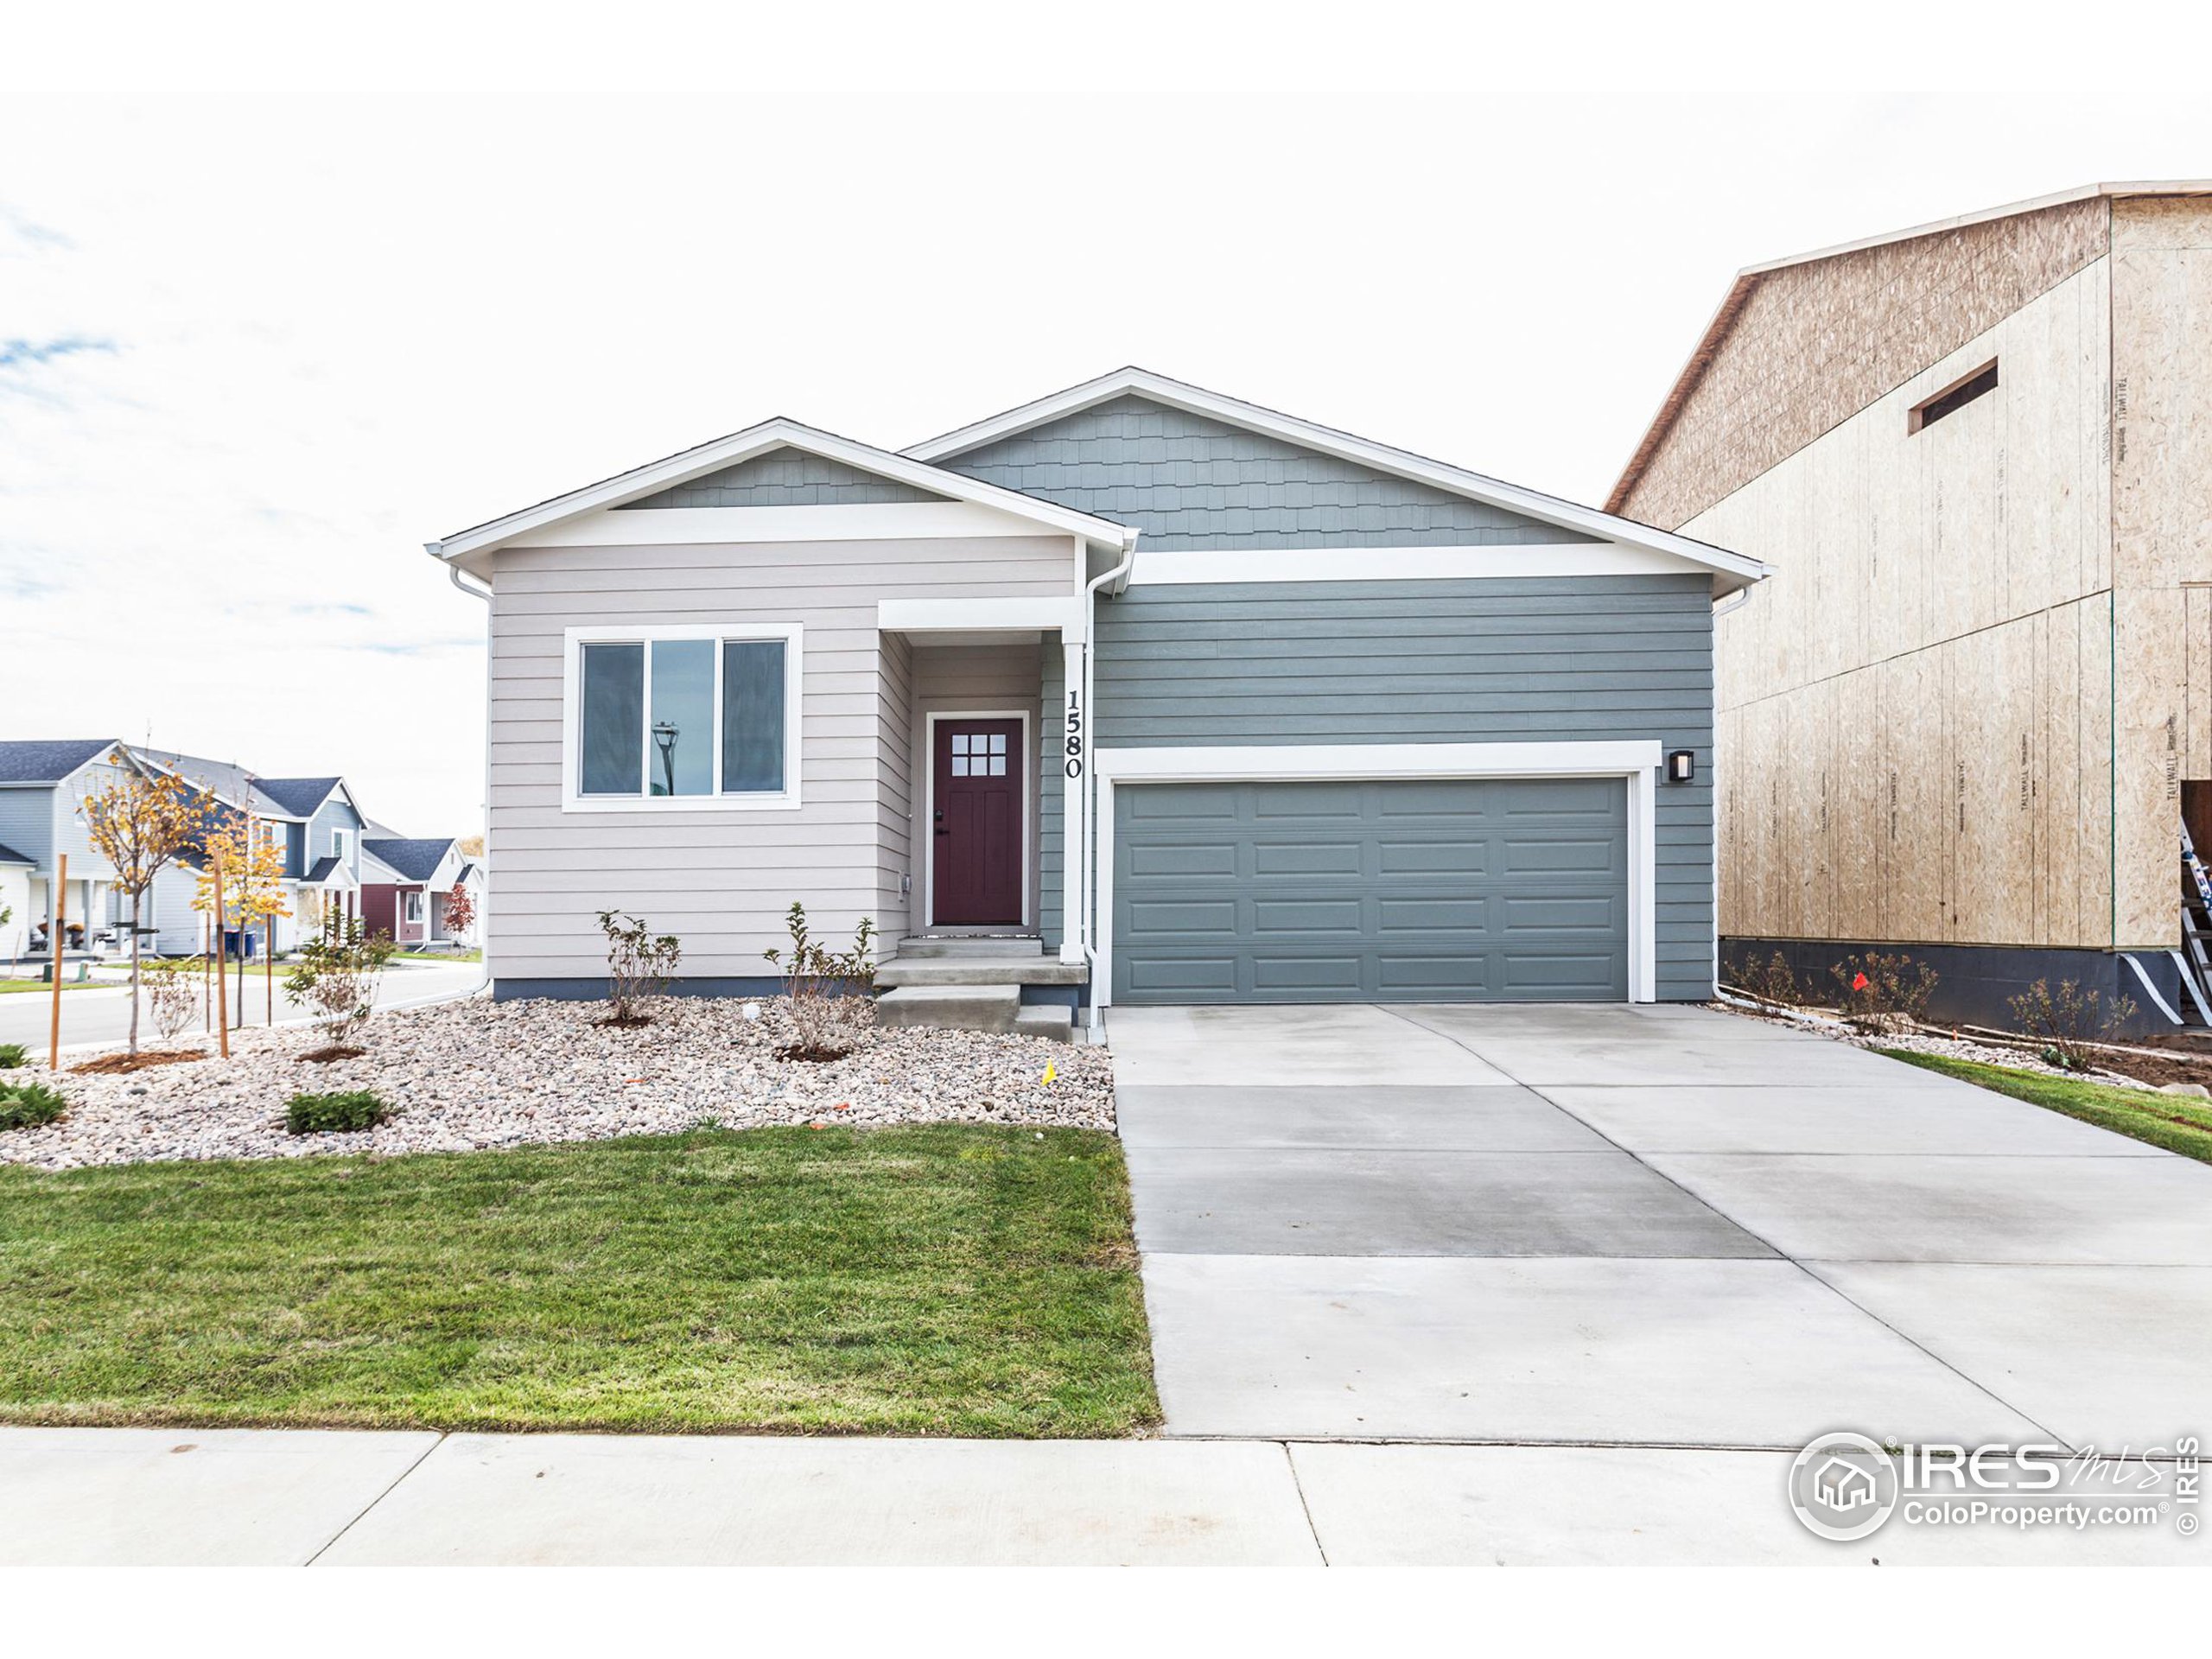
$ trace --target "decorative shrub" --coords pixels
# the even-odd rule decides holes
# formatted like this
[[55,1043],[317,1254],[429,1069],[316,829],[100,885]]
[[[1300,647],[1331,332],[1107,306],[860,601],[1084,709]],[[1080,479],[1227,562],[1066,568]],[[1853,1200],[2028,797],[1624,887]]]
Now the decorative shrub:
[[18,1043],[0,1044],[0,1070],[19,1068],[29,1064],[28,1050],[24,1045]]
[[165,961],[147,964],[144,970],[149,1014],[162,1041],[174,1042],[186,1029],[200,1009],[205,965],[199,958],[188,961]]
[[1845,958],[1831,970],[1842,988],[1840,1007],[1846,1020],[1865,1031],[1884,1031],[1901,1028],[1921,1020],[1938,978],[1933,968],[1903,953],[1890,955],[1871,950]]
[[2024,1031],[2044,1042],[2043,1058],[2063,1071],[2086,1071],[2092,1069],[2092,1043],[2134,1017],[2138,1007],[2131,998],[2120,995],[2106,1003],[2095,989],[2084,990],[2075,980],[2063,980],[2055,994],[2045,979],[2037,979],[2025,994],[2008,999],[2010,1008]]
[[48,1086],[29,1079],[18,1082],[0,1084],[0,1132],[51,1123],[60,1118],[67,1109],[67,1098]]
[[610,910],[600,912],[597,919],[607,940],[610,1013],[607,1023],[623,1027],[641,1024],[651,1019],[644,1006],[664,995],[681,960],[681,943],[674,935],[653,935],[642,919]]
[[1753,957],[1745,957],[1736,976],[1740,988],[1758,1000],[1785,1007],[1802,1007],[1809,1000],[1783,953],[1777,950],[1764,964]]
[[389,934],[365,934],[358,919],[330,929],[302,944],[298,953],[300,960],[284,981],[288,993],[312,1007],[328,1046],[350,1046],[359,1039],[372,1014],[377,985],[395,948]]
[[288,1103],[284,1126],[291,1135],[358,1132],[372,1128],[391,1119],[392,1109],[372,1091],[361,1090],[323,1094],[302,1093],[294,1095]]
[[781,1052],[784,1058],[832,1060],[851,1052],[874,1020],[873,918],[862,918],[849,950],[834,953],[812,937],[803,905],[795,900],[787,912],[786,925],[791,943],[788,955],[780,947],[771,947],[762,954],[783,973],[798,1040]]

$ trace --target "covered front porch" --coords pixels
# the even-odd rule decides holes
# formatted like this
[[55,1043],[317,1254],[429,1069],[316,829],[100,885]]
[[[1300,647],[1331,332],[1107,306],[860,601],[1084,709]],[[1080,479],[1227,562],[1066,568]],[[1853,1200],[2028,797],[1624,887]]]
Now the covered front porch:
[[1065,1037],[1086,996],[1090,972],[1083,940],[1081,859],[1068,853],[1081,843],[1083,602],[1058,596],[1032,599],[883,601],[880,607],[881,682],[888,740],[882,780],[893,835],[884,850],[899,892],[890,904],[877,980],[885,991],[878,1007],[887,1024],[954,1024]]

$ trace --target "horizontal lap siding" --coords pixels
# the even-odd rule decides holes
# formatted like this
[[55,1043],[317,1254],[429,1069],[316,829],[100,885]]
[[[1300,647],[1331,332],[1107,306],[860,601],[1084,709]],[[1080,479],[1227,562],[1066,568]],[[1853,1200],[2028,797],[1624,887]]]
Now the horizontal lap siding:
[[1688,575],[1378,582],[1139,585],[1097,606],[1095,738],[1102,747],[1650,740],[1698,753],[1697,782],[1658,787],[1656,814],[1656,995],[1694,1000],[1711,995],[1713,812],[1712,626],[1707,580]]
[[[880,599],[1065,595],[1071,581],[1071,546],[1060,537],[1012,537],[966,540],[501,550],[493,575],[491,827],[501,893],[489,916],[494,973],[510,979],[592,977],[605,972],[604,944],[594,918],[601,908],[631,910],[683,940],[685,976],[747,976],[767,971],[760,951],[780,939],[788,904],[804,901],[817,934],[842,940],[865,914],[887,929],[905,928],[896,885],[908,861],[910,671],[903,647],[880,648],[875,611]],[[577,626],[733,624],[797,621],[804,626],[799,810],[565,814],[561,808],[563,630]]]

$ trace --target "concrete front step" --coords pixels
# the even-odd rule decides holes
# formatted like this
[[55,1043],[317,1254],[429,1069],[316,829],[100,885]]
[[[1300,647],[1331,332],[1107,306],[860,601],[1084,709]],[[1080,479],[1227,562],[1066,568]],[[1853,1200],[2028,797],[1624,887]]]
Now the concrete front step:
[[1019,985],[1010,982],[1001,985],[910,986],[886,991],[876,998],[877,1022],[887,1027],[938,1027],[1002,1033],[1014,1032],[1021,1009]]
[[1018,985],[981,986],[911,986],[884,992],[876,1000],[878,1023],[889,1027],[933,1027],[1015,1033],[1062,1041],[1072,1041],[1074,1011],[1066,1005],[1021,1005]]
[[1068,964],[1042,955],[983,954],[909,958],[903,949],[899,955],[876,964],[875,983],[883,988],[960,985],[1082,984],[1088,980],[1087,964]]
[[1034,935],[988,935],[944,934],[909,936],[899,941],[896,953],[898,959],[975,957],[1000,958],[1041,954],[1044,948],[1041,938]]
[[1014,1028],[1016,1033],[1065,1042],[1074,1041],[1074,1008],[1065,1005],[1031,1004],[1023,1006],[1018,1010]]

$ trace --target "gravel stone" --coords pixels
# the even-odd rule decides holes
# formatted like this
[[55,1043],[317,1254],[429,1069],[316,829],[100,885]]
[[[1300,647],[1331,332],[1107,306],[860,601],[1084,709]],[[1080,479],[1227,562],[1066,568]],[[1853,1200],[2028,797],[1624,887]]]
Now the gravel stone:
[[1711,1006],[1739,1016],[1783,1025],[1869,1050],[1896,1049],[2040,1074],[2075,1082],[2092,1082],[2152,1091],[2158,1086],[2101,1068],[2081,1073],[2050,1065],[2036,1051],[1925,1031],[1901,1030],[1878,1033],[1866,1033],[1836,1018],[1804,1008],[1789,1012],[1725,1001]]
[[[671,997],[657,1003],[652,1024],[626,1030],[601,1026],[604,1003],[476,997],[376,1014],[360,1058],[317,1065],[298,1058],[324,1040],[312,1027],[234,1032],[230,1061],[215,1058],[212,1039],[164,1046],[201,1048],[209,1058],[116,1077],[60,1074],[51,1081],[71,1102],[67,1114],[54,1124],[0,1134],[0,1160],[50,1169],[144,1161],[467,1150],[672,1133],[711,1122],[726,1128],[958,1122],[1114,1130],[1112,1066],[1107,1050],[1028,1037],[922,1027],[868,1029],[853,1054],[826,1064],[779,1060],[774,1052],[794,1039],[785,1001]],[[293,1093],[372,1089],[397,1109],[391,1122],[363,1133],[291,1136],[282,1127],[285,1104]]]

